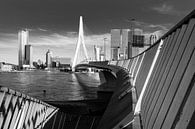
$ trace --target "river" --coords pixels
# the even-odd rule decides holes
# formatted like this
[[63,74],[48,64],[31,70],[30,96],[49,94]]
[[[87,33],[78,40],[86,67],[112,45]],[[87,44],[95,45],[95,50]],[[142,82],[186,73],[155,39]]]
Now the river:
[[[23,72],[0,72],[0,85],[20,92],[28,95],[35,98],[45,101],[61,101],[74,100],[93,99],[97,97],[96,90],[97,92],[98,86],[99,85],[100,85],[99,77],[98,73],[94,73],[89,76],[84,76],[85,79],[86,77],[87,82],[81,84],[77,77],[74,73],[69,73],[53,71],[54,72],[40,71],[25,71]],[[93,81],[95,77],[96,81]],[[87,84],[87,86],[86,86],[82,84]],[[80,75],[78,76],[82,76],[84,75]],[[45,93],[42,91],[46,91]]]

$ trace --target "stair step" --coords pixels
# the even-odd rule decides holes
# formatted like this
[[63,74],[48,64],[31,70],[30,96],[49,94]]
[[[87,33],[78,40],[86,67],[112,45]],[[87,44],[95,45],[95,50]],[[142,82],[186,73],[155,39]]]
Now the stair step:
[[99,122],[101,118],[102,117],[92,116],[85,115],[69,114],[65,113],[61,111],[58,111],[45,125],[43,129],[96,129]]
[[89,116],[84,116],[84,115],[80,117],[80,121],[79,121],[77,129],[90,129],[91,125],[93,121],[93,117]]

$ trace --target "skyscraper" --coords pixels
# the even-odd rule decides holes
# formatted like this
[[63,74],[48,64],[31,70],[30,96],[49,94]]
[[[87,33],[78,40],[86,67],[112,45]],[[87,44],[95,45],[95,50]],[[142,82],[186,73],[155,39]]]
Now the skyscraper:
[[29,65],[31,68],[33,66],[32,53],[32,46],[28,44],[26,45],[25,46],[25,65]]
[[111,59],[114,60],[118,60],[119,58],[119,51],[121,44],[121,30],[119,29],[111,29]]
[[135,56],[139,54],[143,48],[144,46],[144,39],[143,30],[139,29],[134,29],[133,31],[129,31],[128,36],[128,58],[134,57]]
[[94,48],[95,55],[95,59],[96,61],[100,61],[100,58],[101,48],[95,45]]
[[122,29],[121,37],[122,35],[121,40],[122,40],[121,43],[120,50],[120,54],[123,55],[123,59],[126,59],[127,57],[127,51],[128,39],[128,35],[129,29]]
[[27,45],[29,40],[29,34],[28,30],[20,30],[18,33],[19,46],[19,50],[18,61],[19,69],[22,69],[23,67],[24,62],[25,64],[25,45]]
[[133,44],[133,37],[136,33],[137,35],[141,33],[141,32],[135,29],[134,31],[129,31],[128,36],[128,59],[135,56],[139,54],[139,48],[138,47],[134,47]]
[[121,43],[121,30],[119,29],[111,29],[111,47],[119,47]]
[[47,68],[51,68],[52,66],[51,67],[52,63],[52,54],[49,49],[46,53],[46,64]]

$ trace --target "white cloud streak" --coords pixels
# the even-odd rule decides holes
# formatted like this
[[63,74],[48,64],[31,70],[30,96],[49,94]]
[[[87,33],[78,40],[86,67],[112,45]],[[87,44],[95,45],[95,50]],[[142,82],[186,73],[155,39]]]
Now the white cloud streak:
[[47,30],[42,28],[38,28],[39,31],[43,31],[44,32],[49,31]]
[[141,28],[145,28],[147,32],[148,29],[154,29],[156,31],[160,30],[167,31],[174,25],[172,23],[162,24],[152,24],[140,21],[134,21],[134,24],[139,27]]
[[175,8],[174,6],[170,5],[166,4],[168,3],[164,3],[159,6],[153,7],[152,6],[152,10],[154,10],[161,14],[175,15],[180,16],[178,15],[183,15],[184,12],[180,11],[176,9]]
[[[69,35],[64,35],[56,33],[53,33],[53,34],[46,36],[39,36],[31,37],[32,40],[29,42],[33,45],[38,46],[48,45],[49,46],[54,46],[58,47],[70,45],[71,43],[71,45],[75,45],[76,47],[77,40],[77,36],[75,36],[74,32],[73,35],[67,34]],[[106,33],[108,34],[96,35],[89,35],[84,37],[85,39],[85,44],[88,45],[102,45],[103,43],[103,39],[105,38],[110,39],[110,34]]]

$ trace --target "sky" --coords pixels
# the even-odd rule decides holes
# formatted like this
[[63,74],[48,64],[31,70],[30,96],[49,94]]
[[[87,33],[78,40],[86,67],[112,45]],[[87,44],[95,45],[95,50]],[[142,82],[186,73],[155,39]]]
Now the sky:
[[[45,54],[49,48],[55,56],[73,58],[76,47],[79,24],[79,16],[83,16],[84,21],[85,43],[90,57],[93,57],[93,45],[103,45],[103,39],[107,38],[106,44],[109,44],[110,40],[110,30],[114,28],[130,28],[132,25],[136,28],[140,28],[144,30],[144,33],[149,33],[156,32],[163,34],[166,32],[188,14],[194,9],[195,1],[193,0],[0,0],[0,62],[4,62],[18,64],[18,49],[19,45],[18,38],[18,31],[24,28],[28,28],[30,35],[29,42],[33,47],[33,60],[36,61],[39,59],[45,61]],[[135,18],[134,22],[130,21]]]

